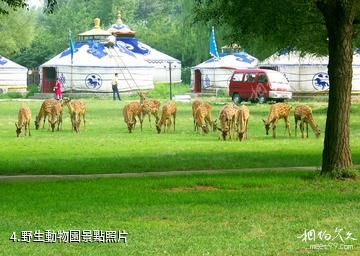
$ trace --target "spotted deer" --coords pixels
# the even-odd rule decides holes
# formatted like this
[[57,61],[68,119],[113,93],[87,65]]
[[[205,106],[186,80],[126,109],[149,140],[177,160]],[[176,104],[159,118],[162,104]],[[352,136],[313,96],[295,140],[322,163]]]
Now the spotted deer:
[[204,106],[207,110],[207,114],[205,118],[206,124],[211,126],[213,131],[216,131],[217,129],[217,120],[213,120],[212,117],[211,113],[212,111],[212,106],[207,102],[206,102],[199,100],[195,100],[192,104],[192,110],[194,126],[194,131],[197,131],[199,126],[196,123],[196,117],[195,119],[197,108],[200,106]]
[[141,130],[142,132],[142,127],[143,121],[141,104],[138,102],[132,102],[127,104],[126,104],[123,109],[123,113],[124,121],[127,125],[129,133],[132,133],[132,131],[135,127],[136,123],[136,116],[139,118]]
[[294,112],[295,124],[295,136],[297,136],[297,124],[299,120],[300,122],[300,128],[302,136],[303,139],[304,137],[304,122],[306,125],[306,136],[308,139],[308,125],[309,123],[311,127],[317,138],[321,137],[320,136],[320,130],[313,118],[312,111],[312,110],[309,106],[305,105],[297,105]]
[[276,127],[278,120],[284,118],[285,124],[285,135],[287,130],[290,137],[291,135],[290,129],[289,114],[291,110],[291,106],[285,103],[277,103],[273,105],[272,105],[266,121],[263,118],[263,122],[265,126],[266,134],[267,135],[269,134],[269,130],[271,125],[273,132],[273,138],[276,138]]
[[[36,130],[38,130],[40,126],[41,121],[43,118],[43,129],[45,124],[46,118],[49,114],[50,116],[52,106],[57,103],[57,100],[51,99],[46,99],[42,104],[39,111],[38,115],[36,117],[35,122],[35,126]],[[50,130],[50,127],[49,128]]]
[[237,113],[237,119],[238,129],[237,127],[238,139],[241,141],[247,139],[247,133],[249,116],[250,116],[249,108],[245,106],[240,106]]
[[51,128],[53,133],[56,125],[57,123],[57,131],[59,131],[62,126],[62,118],[63,106],[63,102],[59,101],[58,101],[53,105],[52,105],[50,114],[48,118],[49,125]]
[[148,115],[150,126],[151,129],[151,116],[152,114],[155,118],[155,124],[158,123],[159,119],[159,113],[160,105],[160,101],[155,99],[153,100],[146,100],[145,97],[147,94],[143,92],[139,92],[138,95],[140,96],[141,112],[142,110],[143,120],[147,114]]
[[83,119],[84,128],[85,128],[86,120],[86,106],[84,102],[80,100],[64,99],[64,104],[68,106],[69,111],[72,125],[72,130],[76,132],[79,132],[80,130],[81,119]]
[[19,110],[18,113],[18,120],[17,124],[15,121],[16,133],[18,138],[22,131],[23,126],[24,128],[25,126],[25,131],[24,135],[26,136],[26,134],[28,129],[28,135],[31,136],[30,126],[31,116],[31,112],[28,106],[24,105],[22,105]]
[[163,106],[162,110],[162,114],[161,118],[157,124],[156,127],[158,133],[161,133],[161,128],[164,124],[164,133],[165,131],[166,126],[168,131],[169,131],[171,126],[171,115],[173,118],[174,126],[174,130],[175,132],[176,118],[176,112],[177,114],[176,103],[173,101],[169,101]]
[[196,126],[198,131],[199,131],[199,126],[206,135],[209,131],[208,125],[206,121],[206,117],[209,115],[209,111],[203,103],[202,105],[198,106],[195,112],[195,116],[194,117]]
[[229,138],[232,138],[231,134],[235,127],[236,121],[236,117],[238,109],[238,108],[235,104],[231,103],[226,105],[220,110],[219,119],[221,127],[222,128],[217,128],[221,133],[220,135],[224,141],[227,137],[229,134]]

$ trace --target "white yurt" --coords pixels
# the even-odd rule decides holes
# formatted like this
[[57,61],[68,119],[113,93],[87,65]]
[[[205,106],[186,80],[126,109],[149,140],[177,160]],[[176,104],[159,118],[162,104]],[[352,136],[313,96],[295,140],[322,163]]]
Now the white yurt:
[[217,89],[228,88],[230,79],[234,70],[237,69],[255,68],[259,60],[245,52],[240,52],[238,53],[223,53],[219,54],[219,58],[213,58],[206,61],[196,66],[191,68],[191,84],[195,93],[204,92],[202,91]]
[[63,91],[107,92],[112,92],[111,81],[115,73],[118,73],[119,83],[119,91],[123,91],[144,90],[153,88],[153,79],[154,67],[143,59],[131,52],[121,44],[116,42],[110,46],[108,40],[111,33],[100,28],[100,20],[95,18],[95,26],[92,30],[79,34],[79,39],[74,45],[72,57],[70,47],[40,66],[40,71],[42,92],[52,92],[57,76],[62,81]]
[[[300,55],[300,52],[284,50],[271,56],[262,62],[258,67],[265,68],[269,68],[277,70],[285,74],[285,75],[289,81],[291,89],[295,93],[314,93],[325,92],[329,90],[329,80],[327,64],[328,66],[328,56],[322,57],[309,54]],[[360,55],[356,52],[353,57],[353,91],[360,91]]]
[[111,25],[108,31],[112,33],[116,38],[117,43],[121,45],[133,53],[137,56],[141,57],[150,64],[154,66],[154,73],[153,77],[155,83],[160,82],[167,82],[171,81],[176,83],[181,82],[181,61],[178,60],[172,57],[153,48],[146,44],[139,41],[135,36],[136,32],[130,29],[128,25],[124,24],[121,18],[121,14],[119,13],[115,24]]
[[26,92],[27,86],[27,75],[28,69],[0,55],[0,94],[2,93],[13,92]]

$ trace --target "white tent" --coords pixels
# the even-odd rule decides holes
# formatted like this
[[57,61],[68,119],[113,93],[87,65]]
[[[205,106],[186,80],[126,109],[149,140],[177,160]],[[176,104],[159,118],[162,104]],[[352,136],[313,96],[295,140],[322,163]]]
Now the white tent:
[[194,89],[194,92],[201,92],[205,90],[212,89],[228,88],[229,82],[234,69],[239,69],[254,68],[257,64],[258,60],[254,57],[244,52],[238,53],[221,53],[219,59],[215,58],[210,59],[196,66],[191,68],[191,84]]
[[[271,68],[279,71],[285,74],[289,82],[293,92],[304,93],[310,93],[326,91],[329,89],[328,63],[328,57],[320,57],[309,54],[302,55],[296,51],[285,51],[282,53],[278,53],[271,56],[262,62],[259,66],[263,68]],[[352,91],[360,91],[360,55],[355,53],[353,57],[353,84]]]
[[117,43],[112,47],[106,47],[106,38],[112,34],[107,31],[100,29],[100,21],[96,18],[95,28],[89,31],[79,34],[81,40],[74,45],[73,64],[71,60],[71,52],[69,48],[40,66],[40,70],[42,87],[42,92],[51,92],[57,77],[59,77],[63,85],[63,91],[77,91],[100,92],[111,92],[111,81],[115,73],[119,74],[120,83],[118,86],[120,91],[144,90],[153,88],[153,76],[154,68],[155,67],[125,48],[121,43]]
[[120,13],[119,14],[116,23],[111,26],[108,31],[117,37],[117,42],[121,45],[126,48],[140,58],[143,58],[145,61],[154,66],[154,74],[153,76],[154,82],[170,82],[170,72],[171,74],[171,82],[181,82],[181,62],[178,60],[172,57],[153,48],[148,45],[137,40],[135,37],[136,32],[131,30],[126,24],[123,24]]
[[4,57],[0,56],[0,93],[5,93],[9,91],[20,92],[26,92],[27,84],[27,73],[28,69]]

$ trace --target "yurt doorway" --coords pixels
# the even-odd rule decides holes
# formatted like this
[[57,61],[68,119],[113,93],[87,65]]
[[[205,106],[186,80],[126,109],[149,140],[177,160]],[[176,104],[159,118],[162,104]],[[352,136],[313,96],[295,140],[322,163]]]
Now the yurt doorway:
[[50,93],[52,92],[56,82],[57,74],[55,67],[44,67],[42,71],[42,93]]
[[201,91],[201,71],[198,69],[194,71],[194,93],[200,93]]

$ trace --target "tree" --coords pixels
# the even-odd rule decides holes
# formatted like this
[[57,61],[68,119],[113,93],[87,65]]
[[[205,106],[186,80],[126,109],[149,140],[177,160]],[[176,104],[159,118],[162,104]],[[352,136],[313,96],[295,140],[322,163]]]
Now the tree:
[[196,0],[195,16],[197,20],[220,24],[226,24],[230,31],[229,38],[243,46],[255,49],[260,45],[270,44],[269,49],[293,48],[305,52],[330,55],[328,69],[330,83],[329,98],[323,154],[321,174],[339,177],[348,175],[348,169],[352,166],[352,162],[349,138],[349,123],[351,99],[352,63],[353,50],[352,45],[357,28],[353,24],[358,23],[357,18],[360,8],[360,0],[274,0],[270,1],[254,0],[250,1],[244,0],[233,1],[225,0]]
[[0,52],[2,55],[10,57],[13,54],[17,53],[23,48],[30,46],[32,40],[34,36],[33,34],[35,25],[33,16],[28,12],[21,10],[16,11],[10,10],[9,12],[9,16],[0,15],[0,38],[1,36],[0,45]]
[[[15,11],[22,8],[27,8],[28,6],[27,1],[25,0],[0,0],[0,14],[9,14],[10,9],[11,10]],[[45,10],[52,13],[57,3],[57,0],[46,0],[46,5]]]

